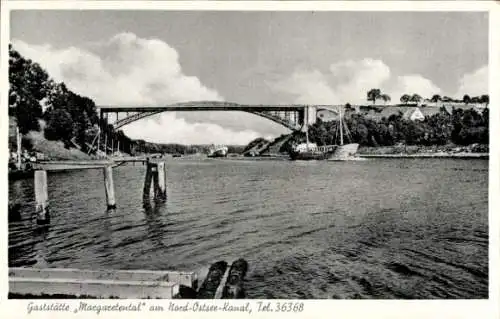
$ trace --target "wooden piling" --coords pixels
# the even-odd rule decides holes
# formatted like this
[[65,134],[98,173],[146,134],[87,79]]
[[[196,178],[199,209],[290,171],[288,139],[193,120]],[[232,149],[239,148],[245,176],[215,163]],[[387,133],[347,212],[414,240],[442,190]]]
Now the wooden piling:
[[163,162],[163,172],[164,188],[164,198],[167,199],[167,166],[165,162]]
[[143,191],[143,199],[148,200],[150,199],[151,187],[153,184],[153,195],[155,200],[166,200],[166,166],[164,162],[150,162],[146,162],[147,167],[146,174]]
[[50,222],[48,207],[48,199],[47,176],[47,172],[43,170],[36,170],[34,176],[35,201],[36,203],[35,210],[37,218],[36,219],[38,225],[48,225]]
[[104,175],[105,191],[106,195],[107,207],[108,209],[112,209],[116,208],[116,204],[114,192],[114,186],[112,170],[112,166],[106,166],[104,169]]
[[162,200],[166,199],[166,166],[164,162],[158,162],[157,165],[156,175],[155,182],[155,199],[159,199]]
[[143,200],[148,200],[150,199],[150,195],[152,179],[152,167],[149,162],[148,162],[146,166],[146,173],[144,185],[143,190]]

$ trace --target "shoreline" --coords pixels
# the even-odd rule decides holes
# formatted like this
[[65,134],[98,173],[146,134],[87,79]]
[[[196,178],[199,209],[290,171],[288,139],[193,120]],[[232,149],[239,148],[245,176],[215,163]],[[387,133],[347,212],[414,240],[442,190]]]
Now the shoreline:
[[[359,153],[354,157],[365,158],[384,158],[388,159],[407,158],[426,158],[445,159],[449,158],[460,159],[489,159],[489,153],[468,153],[465,152],[461,153],[418,153],[410,154],[406,153],[390,154],[377,154],[363,153]],[[251,161],[274,160],[278,160],[282,161],[289,160],[289,156],[285,155],[271,155],[267,156],[263,156],[247,157],[241,156],[235,157],[219,158],[225,160],[247,160]]]
[[361,153],[357,156],[364,158],[445,158],[468,159],[489,159],[489,153],[426,153],[406,154],[402,153],[398,154],[375,154]]

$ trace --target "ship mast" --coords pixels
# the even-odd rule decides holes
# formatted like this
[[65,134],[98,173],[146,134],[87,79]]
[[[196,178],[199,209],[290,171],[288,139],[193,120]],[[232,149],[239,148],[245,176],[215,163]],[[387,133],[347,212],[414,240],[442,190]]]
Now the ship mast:
[[339,116],[340,132],[340,145],[341,145],[345,144],[343,142],[343,129],[342,112],[342,107],[339,107]]
[[305,121],[306,137],[306,151],[309,151],[309,147],[308,130],[308,122],[309,116],[308,111],[308,107],[306,107],[305,110]]

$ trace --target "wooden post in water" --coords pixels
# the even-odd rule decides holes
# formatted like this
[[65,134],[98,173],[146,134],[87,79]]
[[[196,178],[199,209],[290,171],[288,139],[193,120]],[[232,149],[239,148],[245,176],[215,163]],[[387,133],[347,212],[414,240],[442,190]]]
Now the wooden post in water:
[[107,207],[108,209],[112,209],[116,208],[116,204],[114,192],[114,186],[112,170],[112,166],[108,166],[104,167],[104,175],[105,191],[106,195]]
[[157,177],[155,180],[155,199],[164,200],[166,199],[166,167],[165,162],[158,162],[157,165],[156,175]]
[[159,186],[158,175],[158,164],[156,163],[149,163],[148,165],[152,166],[151,167],[152,176],[153,188],[153,192],[154,200],[157,200],[159,192],[158,191]]
[[150,198],[151,187],[153,183],[154,197],[155,200],[165,200],[167,196],[166,195],[166,167],[165,162],[153,162],[147,161],[146,163],[147,167],[145,181],[143,191],[143,199],[147,200],[151,199]]
[[151,187],[152,177],[152,166],[150,162],[146,162],[146,173],[144,185],[143,190],[143,200],[149,200],[150,198]]
[[34,175],[34,179],[35,199],[36,204],[35,208],[37,224],[40,225],[48,225],[50,222],[48,207],[48,199],[47,176],[47,172],[43,170],[36,170]]

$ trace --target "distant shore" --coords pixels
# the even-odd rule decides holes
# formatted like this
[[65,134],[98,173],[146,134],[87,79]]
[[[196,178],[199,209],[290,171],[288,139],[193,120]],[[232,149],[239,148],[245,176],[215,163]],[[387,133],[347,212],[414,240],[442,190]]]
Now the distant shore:
[[[421,153],[409,154],[405,153],[391,154],[381,154],[359,153],[358,152],[357,157],[364,158],[384,158],[388,159],[405,158],[445,158],[468,159],[489,159],[489,153],[467,153],[464,152],[460,153]],[[252,157],[248,157],[240,156],[223,158],[215,159],[213,160],[238,160],[242,161],[247,160],[254,161],[277,160],[289,160],[289,156],[285,154],[279,155],[275,154],[273,155],[265,155]]]
[[365,154],[361,153],[357,156],[364,158],[450,158],[473,159],[489,159],[489,153],[467,153],[428,153],[406,154],[402,153],[400,154]]

